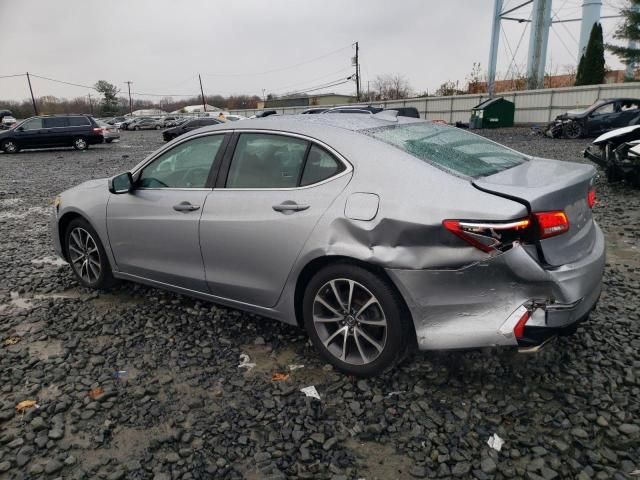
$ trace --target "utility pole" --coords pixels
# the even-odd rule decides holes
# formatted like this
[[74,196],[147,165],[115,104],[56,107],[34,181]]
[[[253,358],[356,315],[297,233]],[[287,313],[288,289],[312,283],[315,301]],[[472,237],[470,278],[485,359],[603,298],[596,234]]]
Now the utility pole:
[[495,93],[495,81],[497,61],[499,38],[501,26],[501,19],[503,4],[503,0],[494,0],[494,7],[492,29],[490,52],[488,71],[488,93],[490,97],[493,97]]
[[201,93],[203,108],[203,112],[206,112],[206,102],[205,97],[203,92],[203,88],[201,79],[201,75],[199,73],[199,80]]
[[129,105],[130,115],[132,115],[132,102],[130,86],[133,82],[129,81],[124,82],[127,83],[128,87]]
[[26,74],[28,82],[29,88],[31,95],[34,113],[34,115],[38,116],[38,112],[34,95],[30,79],[29,73],[27,72]]
[[89,102],[90,110],[90,114],[93,115],[93,107],[91,99],[91,93],[87,94]]
[[527,70],[528,84],[528,89],[534,89],[543,88],[544,84],[544,73],[549,32],[551,24],[551,0],[533,0],[531,29],[529,45]]
[[359,42],[355,41],[355,62],[356,72],[355,71],[356,78],[357,100],[359,103],[360,99],[360,86],[359,65]]

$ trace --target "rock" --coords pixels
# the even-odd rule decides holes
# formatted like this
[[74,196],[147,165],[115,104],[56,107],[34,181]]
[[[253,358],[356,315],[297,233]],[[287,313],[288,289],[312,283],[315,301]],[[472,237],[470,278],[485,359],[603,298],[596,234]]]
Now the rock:
[[621,424],[618,428],[620,431],[626,435],[633,435],[639,432],[640,432],[640,426],[639,426],[635,424],[630,424],[624,423],[626,424]]
[[8,471],[11,467],[11,462],[7,461],[4,461],[0,463],[0,472],[4,472]]
[[177,463],[180,459],[179,455],[178,454],[174,452],[170,452],[165,456],[165,460],[169,463]]
[[415,466],[410,469],[409,474],[414,477],[417,478],[426,478],[427,476],[427,471],[425,467],[423,466]]
[[16,464],[18,467],[22,467],[28,463],[29,463],[34,452],[34,448],[30,446],[23,446],[18,452],[16,456]]
[[30,423],[30,424],[34,431],[37,431],[42,430],[47,428],[47,427],[46,423],[42,417],[38,416],[37,415]]
[[53,459],[50,459],[45,465],[44,469],[45,473],[50,474],[56,473],[60,471],[64,466],[62,463],[57,460]]
[[330,438],[324,442],[323,446],[323,450],[327,451],[332,449],[334,446],[338,441],[339,440],[335,437],[332,437]]
[[49,431],[48,436],[50,439],[57,440],[61,439],[64,435],[64,431],[63,429],[58,427],[54,427]]
[[461,477],[465,476],[469,473],[471,469],[471,465],[467,462],[459,462],[455,464],[451,470],[452,475],[453,475],[457,477]]
[[495,461],[490,457],[485,457],[481,462],[481,471],[487,474],[492,474],[496,472],[496,468],[497,468]]

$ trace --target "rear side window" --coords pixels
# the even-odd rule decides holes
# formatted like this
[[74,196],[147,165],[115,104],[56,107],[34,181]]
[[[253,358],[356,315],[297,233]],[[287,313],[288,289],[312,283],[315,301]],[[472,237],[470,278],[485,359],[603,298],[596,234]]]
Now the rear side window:
[[308,142],[301,139],[279,135],[246,133],[241,135],[235,149],[227,179],[227,188],[293,188],[298,186],[298,182],[307,150]]
[[71,126],[86,126],[90,125],[90,122],[88,118],[83,116],[71,116],[73,117],[68,117],[70,127]]
[[343,164],[337,161],[334,157],[324,150],[314,144],[310,150],[306,161],[300,185],[305,186],[320,182],[334,176],[345,168]]
[[524,155],[479,136],[458,128],[427,122],[418,122],[409,124],[395,125],[359,131],[393,146],[443,170],[456,174],[471,177],[488,176],[524,163],[527,159]]
[[46,128],[54,128],[67,127],[68,125],[68,121],[66,117],[52,117],[48,118],[44,118],[43,121],[43,127]]

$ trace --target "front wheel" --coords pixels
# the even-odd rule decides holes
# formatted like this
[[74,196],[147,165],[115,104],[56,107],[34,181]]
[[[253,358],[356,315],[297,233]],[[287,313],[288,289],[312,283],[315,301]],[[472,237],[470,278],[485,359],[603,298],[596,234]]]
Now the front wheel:
[[577,139],[581,137],[583,133],[582,125],[578,122],[574,121],[571,121],[564,125],[563,129],[563,133],[566,138],[571,139]]
[[88,147],[88,143],[84,138],[80,137],[73,139],[73,147],[77,150],[86,150]]
[[20,150],[16,142],[12,140],[5,140],[0,146],[1,149],[6,153],[16,153]]
[[410,343],[412,323],[406,314],[403,301],[390,282],[385,278],[353,264],[340,263],[323,268],[313,276],[306,288],[303,301],[304,324],[312,342],[322,357],[340,371],[362,377],[377,375],[394,366],[404,357]]
[[111,287],[115,282],[104,248],[96,232],[86,220],[78,218],[71,221],[67,228],[65,236],[65,246],[68,260],[77,279],[84,286],[92,288],[103,289]]

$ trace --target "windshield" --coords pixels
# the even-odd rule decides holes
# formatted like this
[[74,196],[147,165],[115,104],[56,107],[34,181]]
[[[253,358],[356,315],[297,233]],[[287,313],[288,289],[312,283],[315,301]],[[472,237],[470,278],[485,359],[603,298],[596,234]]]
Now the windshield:
[[439,168],[455,174],[473,177],[487,176],[523,163],[528,160],[526,156],[479,136],[458,128],[432,123],[421,122],[408,124],[395,125],[360,131],[395,147]]

